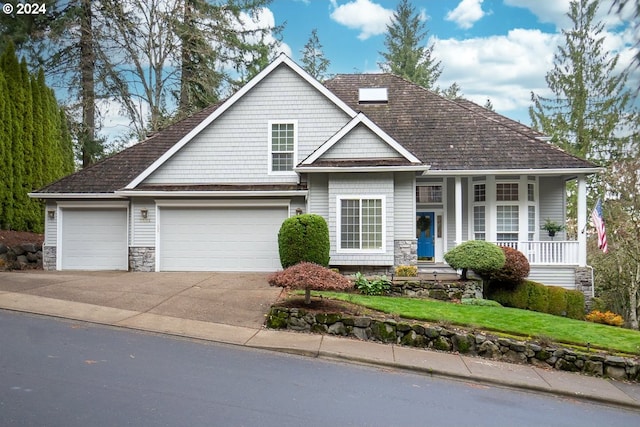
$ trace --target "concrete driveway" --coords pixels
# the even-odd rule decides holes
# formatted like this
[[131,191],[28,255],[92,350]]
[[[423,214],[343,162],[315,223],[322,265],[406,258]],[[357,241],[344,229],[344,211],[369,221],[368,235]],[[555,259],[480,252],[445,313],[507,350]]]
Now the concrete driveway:
[[77,302],[178,318],[256,328],[264,323],[265,315],[281,293],[281,288],[270,287],[267,281],[268,273],[187,272],[167,273],[123,272],[62,272],[29,271],[25,272],[0,272],[0,292],[10,292],[45,297],[60,300]]

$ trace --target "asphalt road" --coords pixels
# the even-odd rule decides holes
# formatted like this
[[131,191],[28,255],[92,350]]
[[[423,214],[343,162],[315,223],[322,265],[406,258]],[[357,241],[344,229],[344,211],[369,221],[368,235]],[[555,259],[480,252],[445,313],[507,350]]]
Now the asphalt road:
[[564,399],[434,378],[408,373],[300,357],[137,332],[0,310],[0,426],[230,426],[463,426],[640,426],[640,413]]

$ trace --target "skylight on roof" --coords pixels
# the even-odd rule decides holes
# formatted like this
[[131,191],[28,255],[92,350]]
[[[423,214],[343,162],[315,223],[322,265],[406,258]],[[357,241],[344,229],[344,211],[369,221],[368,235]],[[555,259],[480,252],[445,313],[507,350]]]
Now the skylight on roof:
[[388,103],[388,92],[387,88],[359,88],[359,103]]

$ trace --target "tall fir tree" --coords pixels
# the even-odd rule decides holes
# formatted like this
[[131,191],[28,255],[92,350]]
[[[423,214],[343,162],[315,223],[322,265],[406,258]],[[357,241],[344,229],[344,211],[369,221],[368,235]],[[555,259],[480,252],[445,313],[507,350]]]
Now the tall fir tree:
[[546,97],[532,93],[533,106],[529,110],[533,127],[550,136],[554,144],[574,155],[603,163],[624,156],[635,138],[620,136],[631,128],[637,134],[637,112],[633,110],[631,93],[626,89],[627,72],[616,73],[619,55],[612,55],[604,47],[603,22],[595,22],[599,2],[592,0],[579,0],[570,2],[569,17],[573,24],[571,28],[562,31],[564,42],[554,55],[554,68],[547,73],[545,80],[554,96]]
[[429,46],[422,45],[428,34],[425,22],[421,20],[420,15],[408,0],[402,0],[398,5],[394,13],[391,23],[387,25],[387,31],[384,43],[387,50],[380,53],[385,60],[378,64],[383,71],[392,73],[428,89],[436,89],[436,83],[442,71],[440,62],[433,57],[434,43]]
[[44,73],[30,74],[25,60],[18,62],[13,46],[10,42],[0,58],[0,178],[4,184],[0,189],[0,227],[4,228],[42,232],[43,226],[42,202],[28,198],[28,193],[73,171],[73,153],[72,142],[66,126],[62,126],[60,112],[52,90],[45,86]]
[[307,42],[301,51],[303,68],[312,76],[321,82],[325,80],[329,77],[327,71],[330,65],[330,60],[325,57],[317,32],[317,28],[314,28]]

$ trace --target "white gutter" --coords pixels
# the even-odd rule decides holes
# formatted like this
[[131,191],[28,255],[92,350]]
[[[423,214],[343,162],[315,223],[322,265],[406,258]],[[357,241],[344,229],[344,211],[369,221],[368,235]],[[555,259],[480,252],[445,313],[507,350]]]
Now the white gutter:
[[429,170],[422,174],[425,176],[434,176],[438,175],[455,176],[466,176],[489,175],[523,175],[527,174],[536,175],[556,175],[579,174],[591,174],[604,172],[605,168],[599,167],[592,168],[568,168],[546,169],[519,169],[479,170]]
[[138,191],[134,190],[120,190],[115,193],[124,197],[210,197],[214,196],[219,197],[279,197],[302,196],[307,196],[308,190],[294,190],[252,191],[176,191],[142,190]]
[[124,198],[114,193],[40,193],[34,192],[27,195],[31,198],[44,199],[120,199]]
[[338,166],[326,167],[308,167],[302,166],[293,168],[295,172],[303,173],[338,172],[392,172],[415,171],[421,171],[425,172],[429,170],[430,165],[413,165],[411,166],[364,166],[342,167]]

